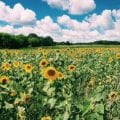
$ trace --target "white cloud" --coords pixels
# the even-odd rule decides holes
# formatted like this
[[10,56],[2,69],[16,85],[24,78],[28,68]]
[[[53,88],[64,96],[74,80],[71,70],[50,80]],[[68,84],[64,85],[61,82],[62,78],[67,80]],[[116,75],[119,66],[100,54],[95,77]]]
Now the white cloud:
[[112,17],[112,11],[110,10],[104,10],[101,15],[93,14],[91,17],[87,18],[87,20],[90,24],[91,29],[98,29],[102,30],[107,29],[105,30],[109,29],[113,29],[114,25],[114,21]]
[[69,0],[42,0],[48,3],[48,5],[52,6],[53,7],[60,8],[64,10],[67,10],[69,6]]
[[34,30],[35,29],[29,26],[27,26],[23,27],[25,26],[18,28],[14,29],[14,34],[18,34],[16,35],[20,34],[29,35],[31,33],[35,33]]
[[14,30],[13,26],[7,25],[5,26],[0,26],[0,32],[11,33],[9,34],[14,34]]
[[56,40],[58,39],[56,39],[59,35],[60,37],[61,32],[61,28],[60,27],[57,23],[53,22],[52,18],[49,16],[47,16],[43,19],[39,20],[36,22],[35,33],[37,33],[42,36],[48,36],[48,35],[52,37]]
[[43,30],[44,31],[46,32],[44,33],[56,33],[60,31],[60,28],[58,24],[53,22],[52,18],[48,16],[47,15],[44,19],[37,21],[37,27]]
[[68,16],[66,15],[62,15],[64,16],[58,17],[57,22],[61,25],[69,29],[76,30],[80,30],[85,31],[89,30],[89,23],[83,20],[84,21],[80,22],[76,20],[72,19]]
[[105,36],[104,34],[103,39],[114,40],[119,40],[120,42],[120,20],[118,20],[114,23],[115,25],[114,29],[112,29],[105,31]]
[[[34,33],[40,36],[50,36],[56,41],[69,41],[74,43],[77,42],[90,42],[98,40],[120,40],[120,23],[119,12],[120,10],[104,10],[100,15],[94,14],[80,21],[70,18],[70,16],[66,15],[60,16],[58,17],[56,22],[49,16],[47,16],[40,20],[36,20],[34,26],[24,26],[17,28],[13,27],[15,26],[13,25],[0,26],[0,32],[6,32],[14,34],[23,34],[27,35],[31,33]],[[18,16],[14,17],[17,18],[17,17]]]
[[89,12],[90,12],[96,8],[96,5],[94,0],[42,0],[48,3],[48,5],[52,6],[53,7],[59,8],[63,10],[67,10],[70,14],[79,15],[85,14]]
[[115,10],[115,8],[112,12],[112,13],[116,20],[120,19],[120,8],[119,10]]
[[73,14],[77,14],[82,15],[80,14],[85,14],[95,9],[96,7],[95,1],[93,0],[70,0],[69,13]]
[[81,22],[77,20],[71,19],[69,16],[65,15],[58,17],[57,22],[61,25],[63,26],[62,33],[63,31],[63,36],[62,36],[64,40],[74,42],[89,42],[99,40],[120,40],[120,27],[119,10],[112,10],[114,11],[108,10],[104,10],[100,15],[94,14],[86,18],[82,21]]
[[18,4],[14,5],[13,9],[12,7],[11,9],[9,5],[8,7],[4,2],[0,1],[0,21],[4,21],[12,24],[28,24],[33,22],[34,20],[35,22],[36,16],[36,15],[33,11],[29,9],[25,9],[20,3],[16,3]]
[[56,23],[55,24],[50,16],[46,16],[46,17],[40,20],[38,20],[36,21],[36,25],[34,27],[26,26],[18,28],[17,28],[13,31],[16,31],[13,33],[18,34],[22,34],[27,35],[31,33],[34,33],[40,36],[50,36],[57,41],[58,41],[61,34],[62,33],[61,30],[60,26]]

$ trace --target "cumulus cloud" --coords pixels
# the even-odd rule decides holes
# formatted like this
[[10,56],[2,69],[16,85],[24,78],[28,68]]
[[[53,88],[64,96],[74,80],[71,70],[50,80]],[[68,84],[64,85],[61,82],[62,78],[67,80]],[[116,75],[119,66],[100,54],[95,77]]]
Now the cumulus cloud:
[[83,20],[84,21],[80,22],[76,20],[72,19],[68,16],[66,15],[62,15],[64,16],[58,17],[57,22],[61,25],[69,29],[76,30],[80,30],[84,31],[89,30],[89,23]]
[[40,36],[45,36],[43,37],[47,36],[51,36],[55,41],[59,41],[60,36],[62,32],[61,33],[61,29],[60,27],[57,23],[53,22],[52,18],[50,16],[46,16],[46,17],[40,20],[38,20],[36,21],[36,25],[34,26],[25,26],[18,28],[14,28],[14,34],[22,34],[27,35],[31,33],[34,33]]
[[48,5],[52,6],[53,7],[60,8],[64,10],[67,10],[69,6],[69,0],[42,0],[48,3]]
[[75,20],[70,18],[69,16],[65,15],[58,17],[57,22],[61,25],[62,25],[64,29],[62,30],[63,32],[63,39],[68,40],[66,41],[77,42],[89,42],[99,40],[119,40],[120,38],[120,27],[119,10],[104,10],[100,15],[94,14],[86,18],[82,21]]
[[56,23],[55,24],[50,16],[46,16],[45,18],[40,20],[36,22],[37,26],[35,26],[43,31],[45,31],[44,35],[45,34],[52,33],[54,34],[55,32],[55,34],[59,33],[61,29],[60,30],[60,26]]
[[[87,17],[81,21],[74,19],[67,15],[58,16],[57,21],[54,21],[50,16],[46,16],[43,18],[39,20],[35,20],[35,16],[30,22],[25,15],[28,10],[24,8],[19,4],[17,4],[12,8],[11,9],[8,5],[7,7],[2,1],[0,4],[0,20],[10,23],[12,24],[0,26],[0,32],[5,32],[15,34],[22,34],[27,35],[31,33],[34,33],[40,36],[51,36],[54,40],[59,42],[62,41],[69,41],[73,43],[80,42],[90,42],[98,40],[119,40],[120,38],[120,10],[105,10],[100,14],[92,14],[92,15]],[[16,27],[15,28],[14,24],[22,24],[29,23],[34,20],[35,23],[33,27],[33,25]],[[13,17],[14,18],[10,18],[11,12]],[[19,12],[21,12],[21,10],[26,12],[22,13]],[[15,11],[13,10],[17,10],[17,12]],[[18,14],[16,13],[20,13],[20,14]]]
[[87,20],[90,24],[90,27],[93,29],[98,29],[102,30],[107,29],[105,30],[109,29],[113,29],[114,25],[114,21],[112,17],[114,17],[112,15],[112,11],[110,10],[104,10],[101,15],[93,14],[91,17],[87,18]]
[[70,4],[68,9],[69,13],[74,14],[79,14],[79,15],[87,13],[95,9],[96,7],[95,1],[93,0],[70,0],[70,3],[68,4]]
[[0,32],[6,32],[12,34],[14,34],[14,27],[9,25],[5,25],[7,26],[0,26]]
[[94,0],[42,0],[48,3],[48,5],[52,6],[53,7],[59,8],[63,10],[67,10],[70,14],[79,15],[85,14],[89,12],[90,12],[96,8],[96,5]]
[[7,6],[4,2],[0,1],[0,21],[4,21],[9,23],[17,25],[15,24],[24,24],[33,23],[31,22],[35,21],[36,17],[36,15],[33,11],[29,9],[25,9],[20,3],[15,4],[13,8],[10,8],[10,6]]
[[116,20],[119,20],[120,18],[120,8],[119,10],[115,10],[115,8],[112,12],[112,13]]

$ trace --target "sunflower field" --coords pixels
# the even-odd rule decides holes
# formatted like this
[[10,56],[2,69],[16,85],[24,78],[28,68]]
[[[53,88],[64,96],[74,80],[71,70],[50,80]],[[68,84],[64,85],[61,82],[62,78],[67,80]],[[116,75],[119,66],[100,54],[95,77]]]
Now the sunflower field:
[[40,48],[33,50],[10,50],[6,49],[4,50],[0,50],[0,120],[120,120],[120,48],[104,48],[72,48],[50,49]]

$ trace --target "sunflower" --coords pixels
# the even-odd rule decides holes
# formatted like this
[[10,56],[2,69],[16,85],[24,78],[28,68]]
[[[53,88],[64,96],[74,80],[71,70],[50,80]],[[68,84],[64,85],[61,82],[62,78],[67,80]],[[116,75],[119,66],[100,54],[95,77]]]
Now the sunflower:
[[48,65],[48,61],[46,59],[42,59],[39,63],[39,66],[44,67]]
[[13,97],[17,95],[15,91],[13,89],[10,94],[11,97]]
[[25,95],[24,98],[24,102],[27,103],[29,102],[30,98],[30,96],[29,95]]
[[44,78],[48,79],[49,80],[54,80],[58,78],[58,74],[57,70],[53,67],[49,67],[45,69],[43,74]]
[[109,57],[108,61],[109,63],[113,62],[113,58],[111,57]]
[[68,68],[69,71],[73,71],[77,68],[73,65],[69,65]]
[[43,57],[46,58],[47,56],[47,54],[45,53],[43,53]]
[[102,53],[101,48],[97,48],[96,51],[96,53],[101,53],[101,51]]
[[8,84],[9,82],[9,78],[7,76],[4,76],[0,77],[0,83],[4,84]]
[[20,64],[21,63],[16,61],[14,62],[13,63],[13,67],[18,68]]
[[93,87],[95,84],[95,77],[92,77],[89,82],[88,85],[89,87]]
[[110,92],[108,96],[109,100],[114,101],[118,100],[118,92]]
[[116,56],[117,59],[120,59],[120,53],[117,53]]
[[10,64],[7,62],[2,65],[2,69],[6,71],[10,70]]
[[25,64],[24,67],[24,71],[25,69],[26,73],[31,73],[32,69],[33,71],[33,66],[30,64]]
[[38,51],[42,52],[40,51],[44,50],[42,48],[38,48]]
[[51,120],[53,119],[49,116],[47,117],[42,117],[41,120]]
[[64,77],[63,73],[59,72],[58,73],[58,79],[63,79]]

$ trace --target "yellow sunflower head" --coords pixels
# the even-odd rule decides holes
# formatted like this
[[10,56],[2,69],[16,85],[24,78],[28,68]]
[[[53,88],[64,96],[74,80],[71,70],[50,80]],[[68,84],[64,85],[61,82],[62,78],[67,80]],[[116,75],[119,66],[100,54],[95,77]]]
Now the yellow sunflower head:
[[95,83],[95,81],[94,80],[90,80],[88,84],[89,87],[93,87]]
[[13,97],[17,95],[18,94],[14,91],[16,90],[12,90],[10,94],[11,97]]
[[4,76],[0,77],[0,83],[4,84],[8,84],[9,82],[9,78],[7,76]]
[[57,70],[53,67],[49,67],[44,70],[43,77],[49,80],[54,80],[58,78],[58,74]]
[[48,61],[46,59],[42,59],[39,63],[39,66],[44,67],[48,65]]
[[33,66],[30,64],[25,64],[24,67],[24,71],[25,69],[26,73],[31,73],[33,69]]
[[109,63],[113,62],[113,58],[111,57],[109,57],[108,61]]
[[69,71],[74,71],[76,68],[77,67],[73,65],[69,65],[68,68]]
[[28,103],[30,99],[30,95],[25,95],[24,98],[24,102],[27,103]]
[[51,120],[53,119],[49,116],[45,117],[42,117],[41,120]]
[[120,53],[117,53],[116,56],[117,59],[120,59]]
[[43,53],[43,57],[46,58],[47,56],[47,54],[45,53]]
[[60,72],[58,72],[58,79],[60,79],[60,80],[64,78],[64,74]]
[[13,61],[13,66],[14,68],[18,68],[20,64],[20,62],[15,61],[14,63]]
[[95,84],[95,77],[92,77],[89,82],[88,85],[89,87],[93,87]]
[[38,51],[42,52],[40,51],[44,50],[42,48],[38,48]]
[[114,101],[118,100],[118,92],[110,92],[108,96],[108,97],[110,101]]
[[6,71],[10,70],[10,64],[7,62],[2,65],[2,69]]

